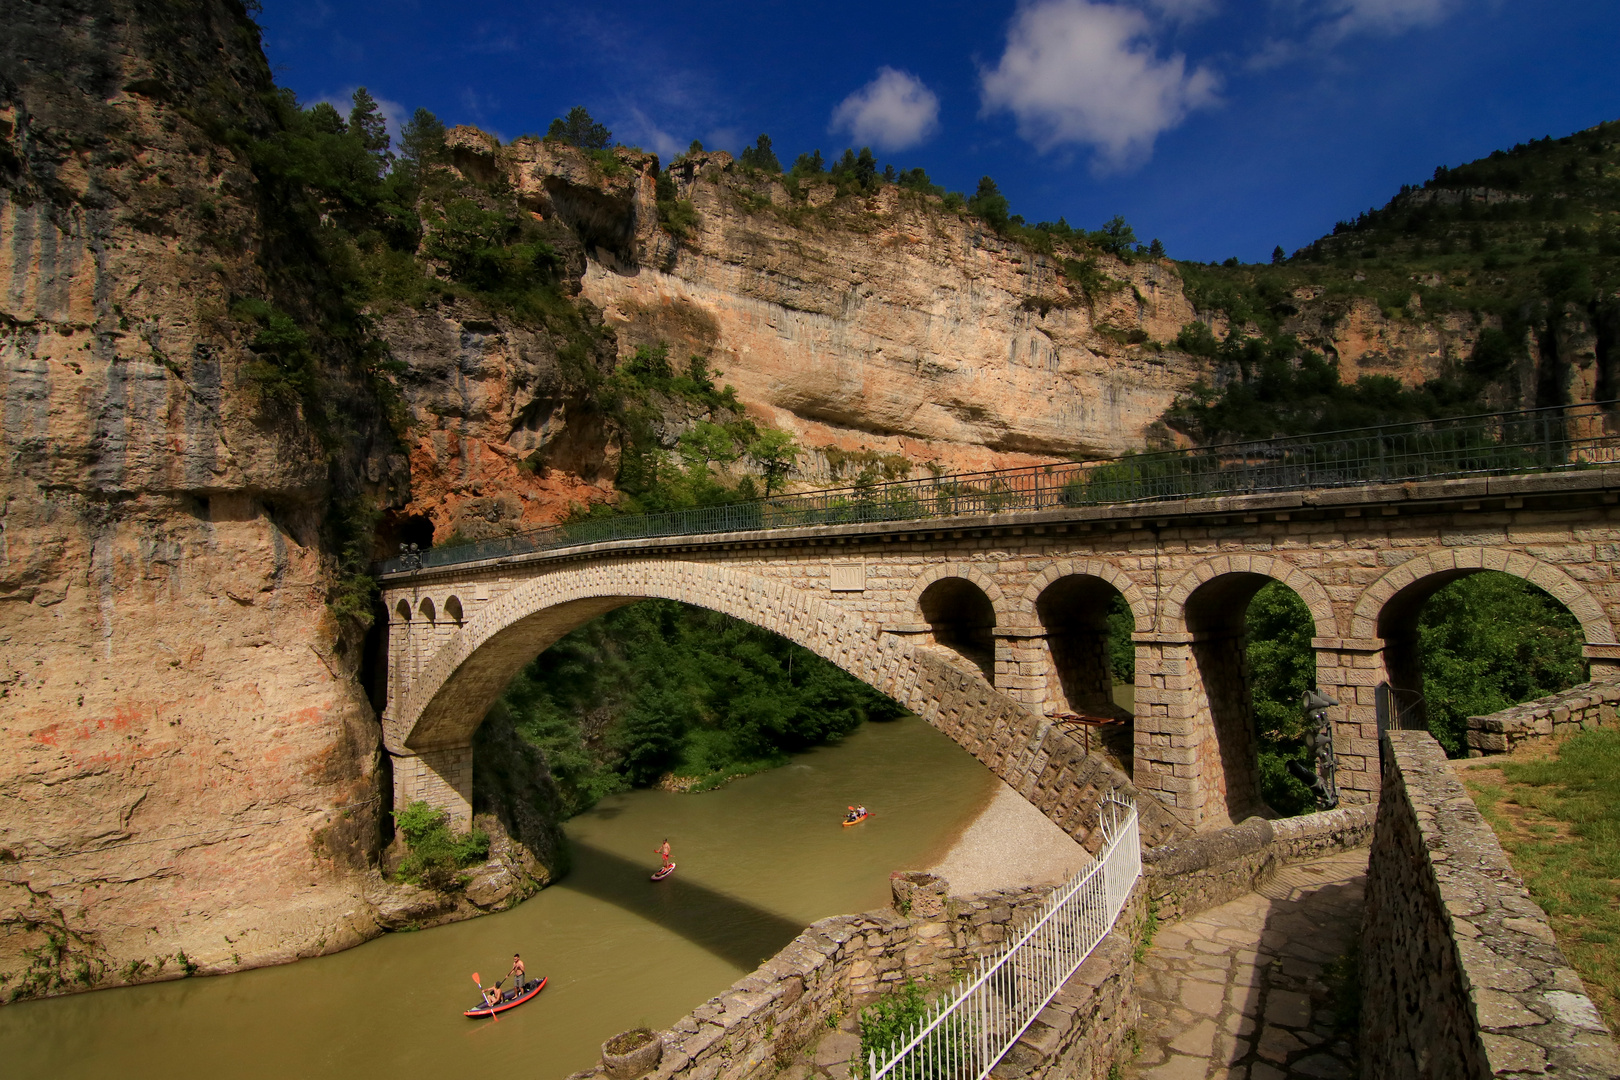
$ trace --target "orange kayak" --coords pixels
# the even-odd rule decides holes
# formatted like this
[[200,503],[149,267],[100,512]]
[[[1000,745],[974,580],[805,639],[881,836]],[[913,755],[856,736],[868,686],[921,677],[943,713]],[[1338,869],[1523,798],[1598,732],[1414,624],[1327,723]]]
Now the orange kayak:
[[847,827],[861,823],[869,816],[869,812],[860,815],[853,819],[847,819],[842,822],[843,826]]

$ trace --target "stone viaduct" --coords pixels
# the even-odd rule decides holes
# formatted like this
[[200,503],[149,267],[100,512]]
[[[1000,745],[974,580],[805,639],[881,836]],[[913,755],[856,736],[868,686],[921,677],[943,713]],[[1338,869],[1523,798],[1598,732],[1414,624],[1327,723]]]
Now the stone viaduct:
[[[1260,799],[1244,643],[1246,607],[1260,587],[1278,580],[1302,598],[1314,618],[1318,685],[1342,704],[1332,711],[1343,801],[1373,802],[1380,786],[1375,687],[1422,691],[1415,630],[1423,601],[1450,580],[1488,569],[1515,575],[1547,591],[1579,620],[1593,680],[1620,679],[1620,580],[1620,468],[1600,469],[870,524],[796,528],[598,544],[386,575],[385,743],[394,760],[394,802],[427,799],[464,826],[471,816],[472,734],[507,683],[523,665],[566,633],[615,607],[646,597],[674,598],[754,623],[807,647],[892,697],[955,739],[1084,843],[1091,839],[1093,802],[1109,786],[1144,794],[1144,842],[1218,828],[1265,811]],[[1055,712],[1103,713],[1111,707],[1105,619],[1117,593],[1135,618],[1136,687],[1130,737],[1114,756],[1089,753]]]

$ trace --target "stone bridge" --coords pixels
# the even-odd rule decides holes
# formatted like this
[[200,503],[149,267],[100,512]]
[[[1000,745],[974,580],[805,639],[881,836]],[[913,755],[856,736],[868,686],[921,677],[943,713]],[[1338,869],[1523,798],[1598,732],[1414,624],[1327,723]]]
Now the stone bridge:
[[[462,827],[471,819],[472,735],[507,683],[527,662],[571,630],[616,607],[650,596],[674,599],[742,619],[800,643],[900,702],[960,743],[1083,843],[1091,839],[1093,802],[1110,785],[1144,794],[1144,841],[1217,828],[1262,811],[1244,645],[1246,608],[1258,589],[1275,580],[1293,590],[1312,612],[1318,685],[1342,704],[1331,712],[1344,802],[1373,802],[1380,787],[1375,687],[1422,691],[1415,630],[1423,602],[1448,581],[1487,569],[1529,580],[1563,604],[1580,623],[1593,680],[1620,680],[1620,586],[1612,569],[1620,550],[1620,468],[1578,471],[960,517],[613,542],[386,575],[382,586],[387,612],[384,741],[394,760],[394,804],[423,799],[447,809]],[[1092,752],[1053,714],[1112,710],[1105,619],[1117,593],[1135,616],[1135,707],[1126,741],[1110,756]]]

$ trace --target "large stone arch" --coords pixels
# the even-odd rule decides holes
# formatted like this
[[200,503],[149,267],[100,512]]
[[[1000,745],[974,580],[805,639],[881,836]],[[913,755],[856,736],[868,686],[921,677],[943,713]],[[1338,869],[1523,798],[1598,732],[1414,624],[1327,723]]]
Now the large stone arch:
[[[1096,801],[1110,788],[1136,796],[1131,780],[1098,755],[1089,755],[1064,732],[957,666],[913,646],[826,599],[744,570],[672,560],[624,560],[554,570],[523,583],[491,600],[424,661],[406,693],[387,712],[384,735],[392,753],[415,761],[396,768],[396,790],[446,800],[470,792],[471,737],[495,698],[523,665],[567,632],[609,610],[640,599],[660,597],[704,607],[759,626],[802,645],[904,705],[957,742],[1084,844],[1093,840]],[[1145,842],[1158,842],[1184,830],[1150,797],[1140,799]],[[454,816],[465,818],[466,809],[448,806]]]

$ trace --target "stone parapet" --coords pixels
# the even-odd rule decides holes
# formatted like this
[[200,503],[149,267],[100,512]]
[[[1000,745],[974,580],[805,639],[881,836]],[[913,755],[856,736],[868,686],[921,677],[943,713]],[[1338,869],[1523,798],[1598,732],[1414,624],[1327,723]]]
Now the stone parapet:
[[1580,981],[1558,947],[1545,913],[1532,899],[1435,740],[1425,731],[1391,731],[1381,740],[1382,790],[1370,859],[1361,946],[1361,1058],[1364,1076],[1390,1080],[1550,1075],[1607,1080],[1620,1077],[1620,1056]]
[[1617,715],[1620,704],[1620,682],[1588,682],[1565,691],[1483,716],[1472,716],[1467,719],[1469,757],[1511,752],[1523,743],[1563,738],[1581,731],[1620,725]]
[[1183,840],[1144,852],[1143,859],[1149,897],[1161,922],[1174,922],[1227,902],[1262,887],[1280,867],[1365,845],[1371,836],[1374,806],[1362,805],[1271,821],[1254,816],[1235,826]]
[[[1052,892],[1050,886],[991,892],[968,898],[945,899],[949,886],[931,875],[895,875],[896,903],[911,915],[889,908],[825,919],[813,924],[764,964],[660,1033],[663,1044],[661,1062],[649,1080],[741,1080],[774,1076],[845,1015],[909,979],[938,985],[966,972],[974,961],[998,949]],[[1001,1061],[993,1075],[1011,1080],[1044,1080],[1047,1076],[1101,1080],[1116,1060],[1139,1014],[1133,995],[1134,947],[1145,913],[1144,890],[1138,884],[1111,932]],[[609,1074],[602,1066],[573,1075],[569,1080],[597,1080]]]

